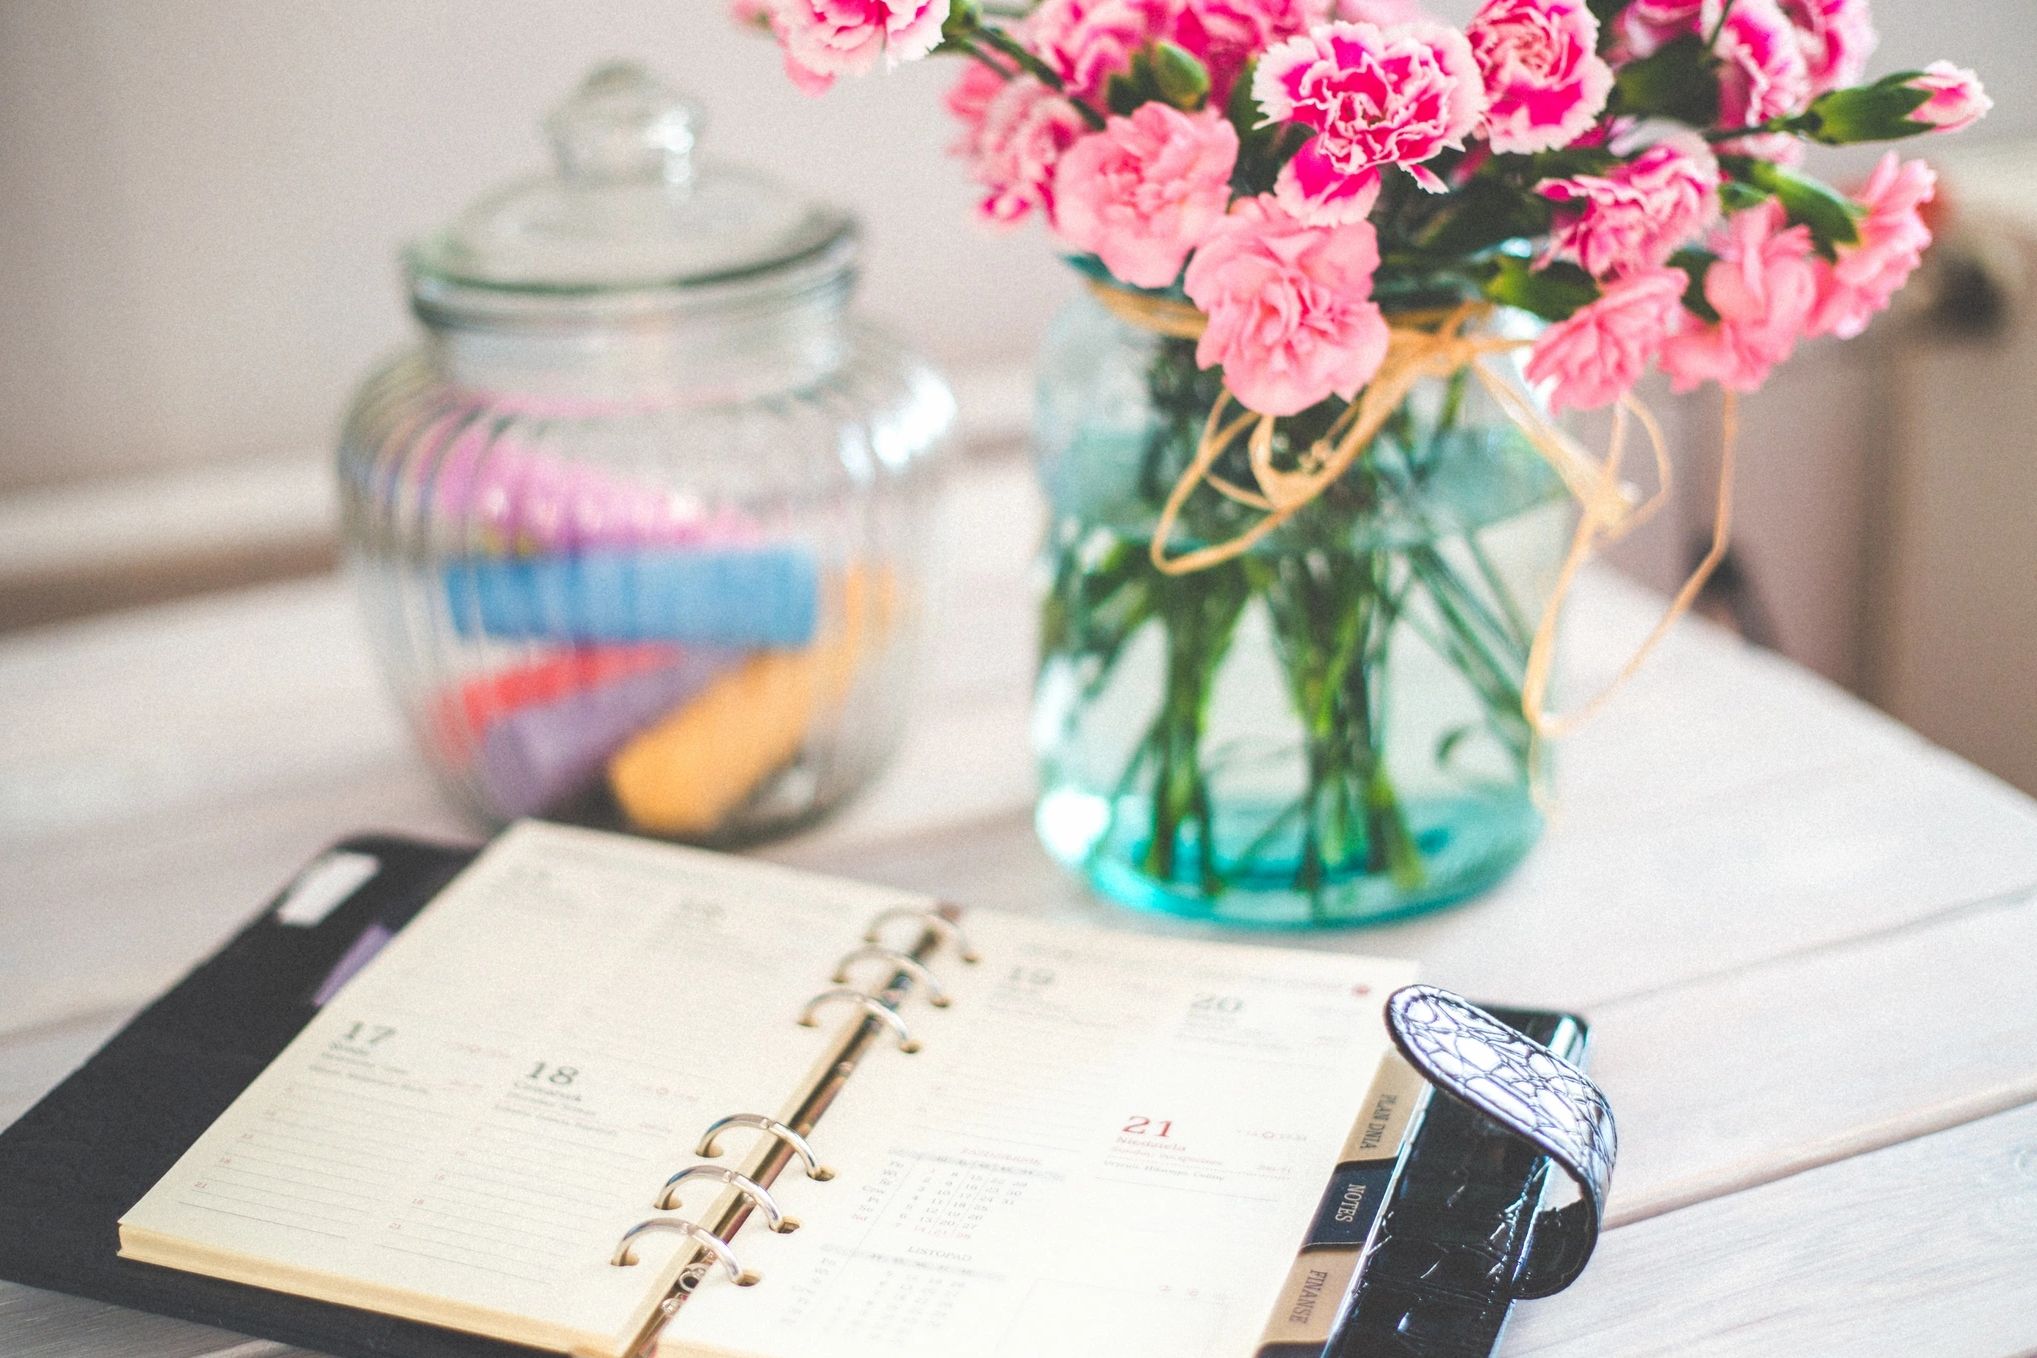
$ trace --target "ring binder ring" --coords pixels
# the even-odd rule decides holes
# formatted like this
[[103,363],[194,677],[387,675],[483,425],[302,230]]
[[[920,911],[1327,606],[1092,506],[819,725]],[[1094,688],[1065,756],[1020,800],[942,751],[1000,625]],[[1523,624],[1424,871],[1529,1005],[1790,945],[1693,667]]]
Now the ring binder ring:
[[693,1221],[680,1218],[650,1218],[632,1227],[621,1236],[610,1262],[613,1267],[631,1267],[637,1263],[631,1246],[643,1236],[658,1231],[675,1231],[685,1235],[716,1258],[734,1284],[747,1287],[757,1282],[757,1276],[744,1270],[725,1242]]
[[912,1035],[906,1022],[894,1009],[867,993],[847,987],[835,987],[817,994],[808,1001],[797,1021],[802,1026],[815,1027],[817,1012],[831,1002],[842,1001],[854,1003],[863,1008],[869,1016],[885,1024],[897,1036],[899,1051],[911,1053],[921,1050],[921,1044]]
[[724,1131],[739,1128],[755,1129],[779,1140],[801,1160],[809,1179],[824,1181],[834,1178],[834,1171],[822,1165],[807,1139],[791,1127],[771,1117],[755,1114],[743,1113],[723,1117],[715,1121],[706,1129],[696,1147],[695,1155],[712,1158],[719,1154],[715,1147],[716,1142]]
[[877,944],[881,942],[884,926],[895,919],[912,919],[954,945],[961,960],[968,964],[975,964],[981,959],[956,923],[934,909],[907,907],[895,907],[881,912],[873,918],[864,936],[864,943]]
[[849,979],[849,969],[863,960],[878,959],[885,961],[896,971],[905,972],[924,987],[930,1004],[937,1008],[947,1008],[952,1001],[928,967],[907,953],[871,943],[844,955],[831,978],[837,983],[846,983]]
[[654,1204],[657,1210],[671,1210],[677,1207],[676,1191],[683,1183],[696,1178],[709,1179],[734,1189],[748,1197],[763,1215],[770,1230],[777,1233],[789,1233],[798,1228],[799,1222],[783,1212],[769,1191],[753,1179],[741,1173],[721,1166],[692,1165],[671,1176],[665,1183]]

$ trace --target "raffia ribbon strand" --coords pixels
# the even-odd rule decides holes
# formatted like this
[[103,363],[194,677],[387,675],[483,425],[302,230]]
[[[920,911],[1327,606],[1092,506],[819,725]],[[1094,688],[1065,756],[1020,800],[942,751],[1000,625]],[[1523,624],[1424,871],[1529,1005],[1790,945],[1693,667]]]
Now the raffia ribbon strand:
[[[1734,393],[1725,393],[1716,513],[1710,549],[1671,601],[1652,631],[1607,687],[1579,710],[1558,716],[1547,709],[1558,620],[1583,567],[1599,549],[1629,534],[1656,514],[1671,494],[1672,466],[1661,424],[1636,398],[1623,397],[1616,407],[1607,455],[1598,459],[1553,424],[1520,390],[1492,369],[1489,359],[1528,347],[1529,342],[1465,333],[1493,310],[1489,303],[1471,302],[1449,310],[1405,315],[1390,330],[1386,357],[1369,384],[1292,471],[1274,465],[1278,420],[1243,408],[1233,417],[1228,391],[1214,402],[1192,459],[1168,493],[1149,548],[1155,568],[1174,576],[1200,571],[1244,555],[1324,492],[1356,462],[1419,383],[1468,370],[1557,476],[1580,508],[1579,522],[1530,646],[1523,679],[1522,710],[1538,740],[1567,734],[1596,714],[1636,673],[1695,602],[1723,558],[1730,537],[1738,410]],[[1091,283],[1092,292],[1107,309],[1129,325],[1174,339],[1197,339],[1207,318],[1185,301]],[[1228,540],[1172,555],[1170,544],[1189,499],[1204,485],[1262,514],[1247,530]],[[1657,489],[1646,501],[1636,505],[1620,479],[1630,421],[1640,424],[1654,455]],[[1242,435],[1256,490],[1240,486],[1212,470]]]

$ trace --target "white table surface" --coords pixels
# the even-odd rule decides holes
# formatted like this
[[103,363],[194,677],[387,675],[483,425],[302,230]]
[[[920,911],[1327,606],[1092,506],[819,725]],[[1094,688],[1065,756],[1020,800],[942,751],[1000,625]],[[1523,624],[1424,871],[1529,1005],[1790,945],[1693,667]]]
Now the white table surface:
[[[1237,940],[1415,956],[1429,978],[1487,1000],[1582,1009],[1595,1023],[1594,1068],[1613,1098],[1623,1136],[1608,1233],[1587,1276],[1566,1295],[1519,1308],[1507,1355],[1951,1355],[2010,1358],[2037,1353],[2037,805],[1778,658],[1693,623],[1601,720],[1560,749],[1559,810],[1546,839],[1510,883],[1471,906],[1375,930]],[[330,840],[366,828],[474,838],[409,753],[341,581],[322,579],[243,591],[0,639],[0,1123],[12,1121],[137,1009],[234,930],[280,882]],[[787,862],[930,890],[970,903],[1086,920],[1099,929],[1211,932],[1098,904],[1051,867],[1031,838],[1025,722],[1031,660],[1029,559],[1037,507],[1022,467],[996,463],[958,476],[944,510],[946,608],[906,748],[884,780],[842,816],[767,853]],[[0,1283],[0,1354],[13,1358],[254,1358],[293,1350]],[[1603,573],[1579,592],[1565,644],[1574,689],[1608,672],[1652,619],[1653,599]]]

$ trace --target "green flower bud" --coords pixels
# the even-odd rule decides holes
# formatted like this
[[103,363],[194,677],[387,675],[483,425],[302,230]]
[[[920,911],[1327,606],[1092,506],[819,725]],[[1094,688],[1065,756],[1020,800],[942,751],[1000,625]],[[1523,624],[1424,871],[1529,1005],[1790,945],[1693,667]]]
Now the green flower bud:
[[1163,99],[1178,108],[1189,110],[1198,109],[1207,101],[1211,87],[1210,73],[1200,60],[1176,44],[1163,40],[1154,44],[1151,53],[1151,68],[1154,85]]
[[1911,117],[1932,97],[1930,91],[1910,83],[1923,73],[1904,71],[1871,84],[1832,90],[1814,101],[1803,119],[1805,135],[1819,142],[1834,145],[1893,140],[1910,137],[1933,130],[1932,124]]

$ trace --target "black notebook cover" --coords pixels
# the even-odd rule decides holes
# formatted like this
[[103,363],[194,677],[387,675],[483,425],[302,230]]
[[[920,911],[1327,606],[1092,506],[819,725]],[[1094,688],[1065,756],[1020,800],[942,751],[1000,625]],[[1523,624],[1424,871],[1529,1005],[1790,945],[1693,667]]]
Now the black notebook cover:
[[314,1016],[318,988],[358,940],[376,924],[393,931],[406,923],[473,857],[474,851],[387,837],[361,837],[337,847],[378,859],[381,869],[312,928],[281,923],[272,904],[231,942],[135,1020],[0,1138],[0,1278],[264,1337],[348,1358],[527,1358],[534,1350],[355,1309],[118,1258],[117,1222]]
[[[118,1222],[317,1013],[315,997],[366,934],[401,929],[473,858],[476,849],[365,835],[334,847],[376,859],[378,871],[310,925],[286,923],[277,914],[287,889],[233,940],[113,1037],[97,1054],[0,1136],[0,1278],[304,1347],[343,1358],[529,1358],[536,1350],[361,1310],[118,1258]],[[1326,1350],[1327,1358],[1478,1358],[1494,1350],[1508,1310],[1507,1286],[1526,1250],[1528,1230],[1547,1174],[1547,1161],[1464,1108],[1438,1098],[1419,1133],[1383,1224],[1385,1238],[1348,1317]],[[1569,1056],[1581,1053],[1583,1026],[1569,1016],[1498,1011],[1508,1022]]]

